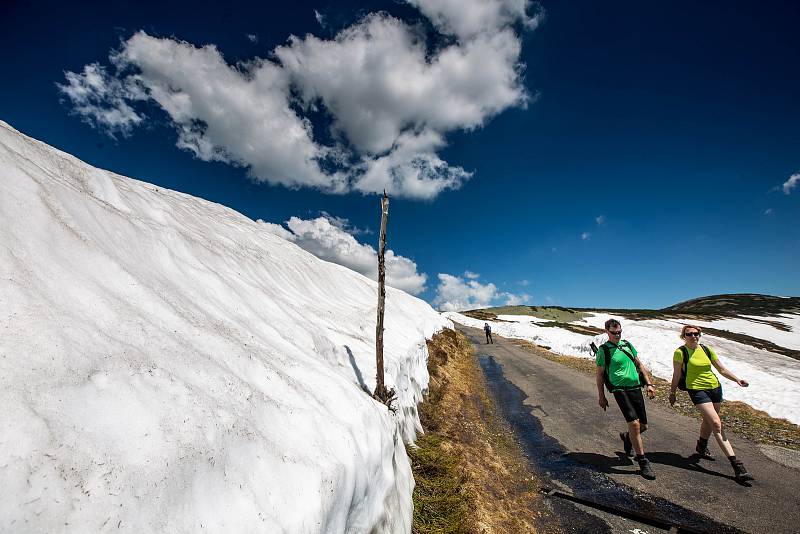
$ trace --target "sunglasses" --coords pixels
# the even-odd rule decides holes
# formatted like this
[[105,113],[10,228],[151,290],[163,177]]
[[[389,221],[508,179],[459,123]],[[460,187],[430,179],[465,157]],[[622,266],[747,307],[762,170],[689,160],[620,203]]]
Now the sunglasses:
[[685,337],[696,337],[698,338],[702,335],[698,332],[689,332],[685,334]]
[[607,332],[611,335],[617,336],[615,335],[621,335],[622,331],[623,330],[618,330],[620,331],[609,331]]

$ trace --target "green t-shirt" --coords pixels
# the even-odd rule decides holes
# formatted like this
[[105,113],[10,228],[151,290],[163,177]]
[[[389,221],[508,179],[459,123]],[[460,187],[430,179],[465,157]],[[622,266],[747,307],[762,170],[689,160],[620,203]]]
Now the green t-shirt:
[[[690,356],[687,364],[686,379],[686,383],[687,389],[698,390],[714,389],[719,386],[719,382],[712,370],[712,362],[718,358],[712,348],[707,346],[710,356],[706,355],[705,351],[699,346],[694,350],[687,348]],[[674,351],[673,362],[683,362],[683,353],[680,347]]]
[[602,346],[608,346],[610,350],[611,354],[609,369],[608,373],[611,384],[616,388],[637,388],[640,386],[638,372],[634,363],[630,357],[621,350],[619,350],[619,346],[631,353],[635,358],[637,355],[637,350],[628,341],[622,340],[618,346],[609,341],[600,346],[595,356],[597,367],[605,367],[605,354]]

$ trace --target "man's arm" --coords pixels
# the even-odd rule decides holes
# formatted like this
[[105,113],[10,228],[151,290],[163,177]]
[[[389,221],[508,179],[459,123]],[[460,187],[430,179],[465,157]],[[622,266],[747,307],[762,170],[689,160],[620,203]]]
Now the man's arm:
[[596,383],[598,390],[598,403],[600,407],[604,410],[608,407],[608,402],[605,396],[604,387],[604,368],[601,366],[596,366]]
[[646,381],[646,390],[649,398],[654,398],[655,394],[655,390],[652,376],[648,369],[643,363],[638,356],[633,360],[638,369],[640,369],[644,376]]

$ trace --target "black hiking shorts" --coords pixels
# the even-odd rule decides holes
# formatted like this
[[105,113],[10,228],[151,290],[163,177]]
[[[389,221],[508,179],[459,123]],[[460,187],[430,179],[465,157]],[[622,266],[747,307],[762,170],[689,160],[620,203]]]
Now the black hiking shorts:
[[706,403],[721,403],[723,399],[721,384],[718,388],[703,390],[695,390],[689,389],[687,391],[694,405]]
[[614,397],[626,421],[631,422],[638,420],[642,424],[647,424],[647,418],[644,398],[641,389],[637,387],[636,389],[617,390],[613,392]]

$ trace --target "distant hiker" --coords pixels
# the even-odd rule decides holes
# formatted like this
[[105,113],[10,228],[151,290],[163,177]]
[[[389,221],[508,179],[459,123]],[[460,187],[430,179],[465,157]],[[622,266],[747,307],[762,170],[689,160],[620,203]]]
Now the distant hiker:
[[609,405],[604,392],[604,385],[613,395],[627,423],[628,430],[619,434],[627,457],[632,457],[635,450],[635,458],[640,468],[640,475],[647,479],[655,479],[655,474],[649,461],[645,456],[643,442],[641,435],[647,428],[647,418],[644,398],[640,387],[646,386],[648,397],[652,399],[655,393],[650,373],[637,356],[637,351],[630,342],[621,339],[622,330],[620,322],[615,319],[609,319],[605,324],[605,330],[609,340],[600,347],[595,354],[596,364],[596,381],[600,406],[604,411]]
[[676,402],[676,388],[686,390],[693,403],[702,416],[702,422],[695,450],[701,458],[713,459],[708,448],[709,437],[713,433],[716,441],[731,463],[737,481],[743,482],[754,479],[744,466],[741,460],[737,459],[723,427],[719,414],[723,398],[721,384],[711,369],[712,365],[725,377],[735,382],[742,387],[748,387],[748,382],[735,376],[722,364],[712,348],[699,343],[702,328],[686,324],[681,331],[680,337],[686,343],[674,351],[673,358],[673,374],[669,399],[671,406]]
[[487,321],[484,326],[484,329],[486,337],[486,344],[493,343],[491,328]]

